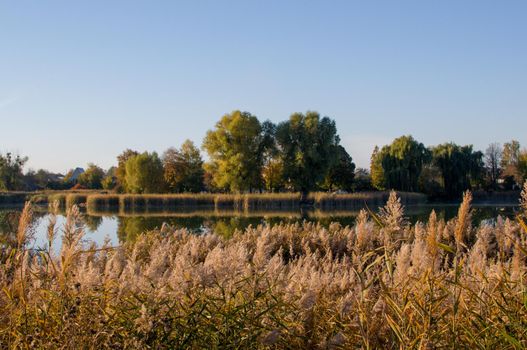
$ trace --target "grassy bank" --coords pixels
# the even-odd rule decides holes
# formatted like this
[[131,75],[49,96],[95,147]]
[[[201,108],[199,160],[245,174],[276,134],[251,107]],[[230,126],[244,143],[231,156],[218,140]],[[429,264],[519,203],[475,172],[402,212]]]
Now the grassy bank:
[[[84,231],[77,228],[81,221],[78,209],[70,210],[63,232],[62,251],[33,252],[30,248],[30,207],[25,208],[15,242],[2,248],[0,255],[0,325],[0,343],[9,348],[25,345],[35,348],[63,347],[70,348],[133,348],[156,348],[347,349],[351,348],[390,349],[412,348],[419,349],[451,348],[460,349],[521,349],[527,347],[527,235],[524,217],[518,222],[498,219],[495,224],[471,225],[470,195],[466,197],[455,219],[444,223],[432,213],[427,223],[411,226],[405,220],[403,207],[393,195],[379,216],[362,211],[353,227],[344,228],[335,223],[328,228],[310,223],[250,228],[228,240],[214,234],[197,236],[168,227],[142,235],[118,247],[97,247],[83,243]],[[51,217],[49,233],[51,242],[57,230]]]

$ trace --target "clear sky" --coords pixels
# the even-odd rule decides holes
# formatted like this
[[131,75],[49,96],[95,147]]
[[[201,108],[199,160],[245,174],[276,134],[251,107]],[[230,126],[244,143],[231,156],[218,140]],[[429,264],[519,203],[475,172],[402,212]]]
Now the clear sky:
[[0,152],[13,151],[29,157],[28,167],[64,172],[70,168],[93,162],[105,168],[115,163],[115,157],[126,148],[161,152],[171,146],[179,146],[187,137],[200,145],[205,134],[223,114],[236,109],[247,110],[263,120],[282,121],[295,111],[316,110],[335,119],[343,144],[359,166],[368,166],[373,144],[386,144],[399,135],[410,134],[428,146],[451,140],[483,149],[491,142],[502,143],[514,138],[527,147],[527,0],[385,1],[249,1],[132,1],[97,0],[81,1],[0,1]]

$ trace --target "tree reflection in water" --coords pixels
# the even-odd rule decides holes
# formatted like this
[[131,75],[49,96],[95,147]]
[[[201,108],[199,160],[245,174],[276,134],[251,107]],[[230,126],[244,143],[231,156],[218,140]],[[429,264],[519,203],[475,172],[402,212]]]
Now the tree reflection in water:
[[[243,231],[249,226],[268,225],[272,226],[282,223],[292,223],[304,221],[318,222],[323,226],[328,227],[332,222],[336,222],[343,226],[352,226],[359,212],[353,211],[342,212],[313,210],[315,211],[252,212],[217,212],[213,211],[167,212],[158,212],[121,215],[117,212],[107,212],[94,215],[84,214],[84,221],[87,230],[94,232],[105,230],[101,233],[115,237],[115,241],[123,242],[133,240],[142,233],[160,228],[165,223],[177,229],[185,229],[192,233],[199,234],[213,233],[229,238],[237,231]],[[21,208],[2,208],[0,212],[0,247],[13,244],[20,216]],[[433,208],[436,212],[438,218],[448,220],[457,214],[458,205],[439,205],[433,206],[406,207],[406,215],[413,224],[418,221],[426,222]],[[498,207],[494,206],[480,207],[475,206],[473,210],[474,225],[484,220],[493,219],[499,215],[512,218],[518,207]],[[45,237],[47,210],[43,208],[35,208],[34,212],[33,223],[39,227],[37,234]],[[65,213],[61,211],[59,219],[64,219]],[[109,220],[106,225],[102,227],[105,220]]]

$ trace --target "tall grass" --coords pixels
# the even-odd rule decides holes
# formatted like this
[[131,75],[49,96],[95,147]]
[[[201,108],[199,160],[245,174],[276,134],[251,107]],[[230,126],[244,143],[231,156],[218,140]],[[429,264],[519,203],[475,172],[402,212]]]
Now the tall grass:
[[[229,239],[213,234],[197,236],[165,225],[159,230],[146,233],[118,247],[96,246],[85,241],[82,217],[76,206],[68,209],[67,222],[63,228],[62,247],[57,253],[51,249],[56,227],[52,217],[49,227],[49,247],[38,250],[31,247],[31,206],[27,206],[19,227],[16,246],[4,246],[0,254],[0,344],[8,348],[159,348],[182,349],[191,348],[362,349],[522,349],[527,347],[527,240],[526,211],[520,213],[517,221],[499,218],[473,227],[470,218],[470,195],[466,195],[457,218],[445,222],[432,213],[427,223],[408,224],[400,199],[393,192],[379,214],[362,210],[353,228],[332,224],[328,228],[312,223],[251,227]],[[527,203],[527,188],[522,203]]]
[[[154,194],[140,195],[124,194],[120,195],[106,194],[97,194],[87,195],[86,204],[91,213],[103,212],[111,209],[125,213],[144,213],[197,208],[224,210],[249,211],[298,210],[301,206],[299,193],[276,193],[222,194],[202,193],[204,194]],[[360,209],[366,203],[370,206],[382,205],[388,198],[388,192],[369,192],[365,193],[341,194],[317,193],[311,194],[309,198],[316,208],[323,210],[348,209]],[[404,205],[419,204],[426,202],[426,196],[421,194],[401,192],[400,196]],[[85,199],[78,193],[75,198]]]
[[66,206],[66,198],[67,194],[64,192],[57,192],[59,193],[54,193],[49,195],[48,198],[48,204],[50,205],[53,203],[58,203],[58,206],[61,208],[65,208]]
[[268,194],[246,194],[244,197],[244,210],[268,210],[291,209],[298,209],[300,206],[300,193],[270,193]]
[[[387,200],[389,196],[389,192],[362,192],[346,194],[336,194],[324,192],[318,192],[310,195],[310,197],[314,202],[316,207],[322,209],[358,209],[363,208],[365,203],[369,206],[373,207],[383,205]],[[398,192],[399,197],[404,205],[414,205],[426,203],[427,199],[426,195],[418,193],[404,192]]]
[[91,195],[87,196],[86,201],[86,207],[88,211],[95,212],[99,211],[103,212],[106,211],[110,211],[114,208],[118,208],[120,204],[120,197],[117,195],[106,194],[104,195]]
[[299,208],[299,195],[295,193],[267,194],[215,194],[205,193],[203,194],[160,194],[138,195],[125,194],[121,195],[101,194],[88,195],[86,199],[86,205],[88,209],[92,213],[111,210],[120,211],[124,213],[132,213],[167,212],[171,210],[191,209],[202,208],[208,209],[245,211],[252,210],[267,210],[295,209]]
[[71,193],[66,195],[65,200],[65,204],[66,208],[70,208],[74,206],[80,206],[85,207],[88,195],[89,194],[83,193]]
[[121,211],[126,213],[137,212],[141,213],[165,211],[188,207],[199,207],[214,208],[214,195],[210,194],[162,194],[140,195],[133,195],[127,194],[119,196],[119,207]]

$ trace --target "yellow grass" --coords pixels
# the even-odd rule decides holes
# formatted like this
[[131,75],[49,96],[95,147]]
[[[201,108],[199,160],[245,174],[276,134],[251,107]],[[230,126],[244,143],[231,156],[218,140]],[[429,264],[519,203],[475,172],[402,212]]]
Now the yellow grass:
[[[197,349],[205,348],[268,349],[522,349],[527,347],[527,233],[521,225],[527,213],[520,214],[518,221],[498,218],[495,223],[484,223],[477,227],[468,224],[470,207],[467,196],[459,217],[448,222],[438,219],[433,212],[428,223],[411,226],[404,217],[404,208],[396,196],[392,194],[384,209],[378,214],[361,211],[353,228],[332,224],[327,228],[311,223],[253,227],[228,239],[215,234],[195,235],[165,225],[159,230],[146,233],[118,247],[97,246],[85,242],[82,217],[76,206],[69,208],[60,251],[31,249],[30,206],[26,207],[18,232],[18,245],[3,245],[0,255],[0,343],[5,348],[144,348]],[[51,242],[57,229],[52,216],[48,236]]]
[[[92,214],[110,210],[119,211],[123,213],[141,213],[177,211],[190,208],[203,208],[207,209],[244,211],[255,210],[273,211],[280,210],[298,210],[300,206],[300,193],[224,194],[202,193],[204,194],[139,194],[135,195],[129,194],[88,194],[85,199],[86,205]],[[368,192],[366,193],[340,194],[314,193],[309,197],[314,207],[324,210],[340,210],[361,209],[365,203],[372,207],[376,207],[383,204],[388,198],[388,192]],[[414,193],[399,193],[404,205],[426,203],[426,196]],[[82,193],[74,196],[82,202]]]

